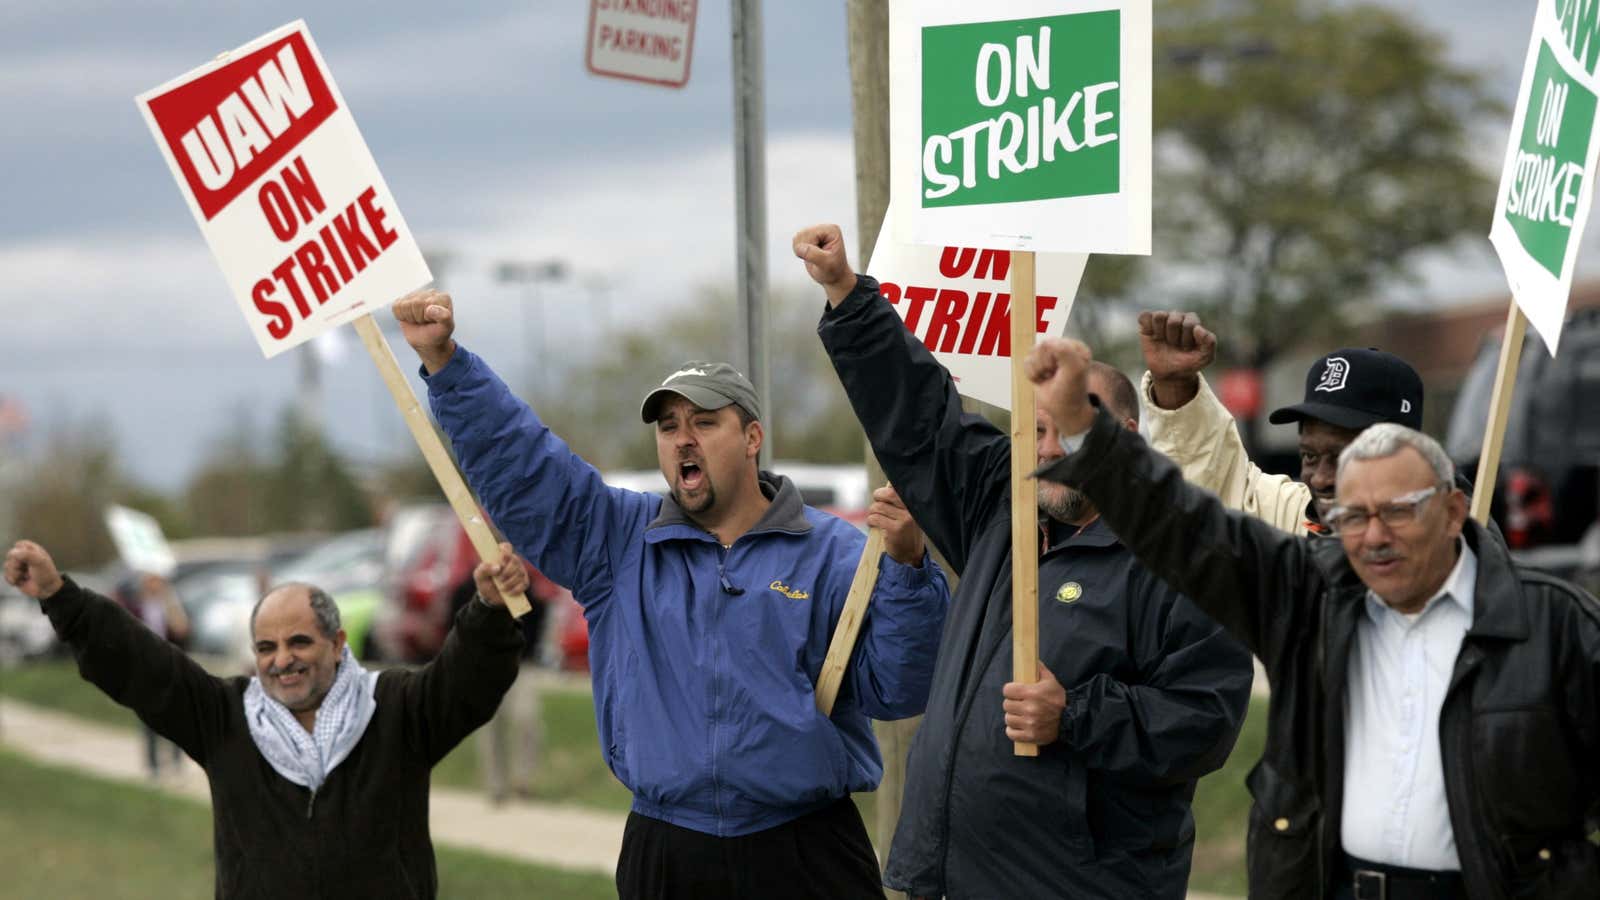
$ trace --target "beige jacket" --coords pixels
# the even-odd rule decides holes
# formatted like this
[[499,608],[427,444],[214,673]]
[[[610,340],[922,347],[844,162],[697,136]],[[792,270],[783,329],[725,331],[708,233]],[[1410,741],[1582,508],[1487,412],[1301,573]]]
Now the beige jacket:
[[1141,408],[1150,444],[1178,464],[1188,482],[1216,493],[1226,506],[1250,514],[1290,533],[1307,533],[1310,525],[1305,513],[1313,495],[1308,486],[1282,475],[1267,475],[1249,460],[1233,418],[1201,375],[1197,397],[1174,411],[1156,407],[1152,394],[1153,377],[1147,370],[1140,385]]

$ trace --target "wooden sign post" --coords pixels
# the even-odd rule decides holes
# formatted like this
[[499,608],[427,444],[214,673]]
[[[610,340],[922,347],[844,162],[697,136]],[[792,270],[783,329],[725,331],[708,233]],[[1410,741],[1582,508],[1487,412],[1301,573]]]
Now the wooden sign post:
[[881,528],[869,528],[868,538],[828,649],[815,690],[816,707],[826,716],[831,714],[879,573],[880,558],[885,548],[885,534]]
[[1482,524],[1488,524],[1509,408],[1514,389],[1527,322],[1528,321],[1514,301],[1510,306],[1489,410],[1489,414],[1472,497],[1471,516]]
[[[262,352],[269,358],[352,320],[433,472],[481,558],[499,559],[499,550],[468,489],[444,449],[371,316],[372,311],[432,280],[429,270],[304,22],[298,21],[274,30],[135,99]],[[506,597],[508,608],[519,617],[530,609],[525,596]]]
[[[1035,342],[1035,263],[1034,252],[1013,252],[1010,331],[1012,404],[1011,408],[1012,586],[1013,681],[1030,684],[1038,681],[1038,564],[1039,524],[1035,483],[1029,476],[1037,467],[1034,387],[1025,374],[1024,363]],[[1014,742],[1014,754],[1020,756],[1037,756],[1038,748],[1034,743]]]

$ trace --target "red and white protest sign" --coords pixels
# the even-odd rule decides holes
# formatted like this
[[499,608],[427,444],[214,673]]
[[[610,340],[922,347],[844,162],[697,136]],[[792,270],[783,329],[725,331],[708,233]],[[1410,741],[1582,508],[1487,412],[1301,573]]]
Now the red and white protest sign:
[[672,87],[684,87],[689,77],[698,0],[591,0],[586,59],[588,69],[595,74],[641,81]]
[[[1010,251],[897,243],[894,239],[894,206],[889,207],[870,261],[869,274],[880,281],[881,290],[911,330],[950,372],[961,394],[1004,409],[1011,408],[1010,319]],[[1062,336],[1087,259],[1086,254],[1038,253],[1036,259],[1036,330],[1038,335]]]
[[297,20],[136,98],[137,102],[264,354],[271,357],[338,325],[375,310],[431,280],[431,274],[303,21]]

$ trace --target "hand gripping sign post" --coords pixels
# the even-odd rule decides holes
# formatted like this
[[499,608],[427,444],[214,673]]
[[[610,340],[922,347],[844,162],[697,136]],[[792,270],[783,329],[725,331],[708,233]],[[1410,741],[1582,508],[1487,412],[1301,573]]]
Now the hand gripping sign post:
[[[1150,253],[1151,3],[1147,0],[1001,0],[983,5],[949,0],[892,0],[890,13],[891,133],[891,199],[901,242],[1010,251],[1010,314],[1012,479],[1013,678],[1021,683],[1038,680],[1038,562],[1036,554],[1018,551],[1036,543],[1037,523],[1029,475],[1035,467],[1034,397],[1021,365],[1036,336],[1035,253]],[[1017,743],[1018,755],[1037,755],[1036,745]]]
[[[262,351],[268,359],[342,323],[353,322],[445,494],[482,559],[498,559],[498,548],[472,497],[414,395],[370,313],[431,280],[431,274],[303,21],[282,27],[142,95],[136,100]],[[508,608],[518,617],[530,609],[525,597],[507,597]]]
[[[1010,272],[1012,251],[904,244],[895,240],[896,209],[890,205],[871,256],[868,274],[878,279],[883,296],[892,304],[906,325],[949,371],[962,395],[1002,408],[1011,408],[1011,376]],[[815,697],[819,710],[830,715],[877,577],[885,535],[873,527],[818,679]],[[1037,262],[1038,286],[1045,292],[1036,297],[1036,333],[1053,336],[1062,336],[1088,255],[1084,254],[1044,254]]]
[[1593,194],[1592,175],[1600,148],[1600,118],[1596,114],[1600,85],[1596,72],[1600,57],[1600,3],[1571,0],[1539,0],[1512,125],[1490,235],[1507,277],[1512,296],[1473,498],[1472,515],[1487,523],[1503,437],[1526,327],[1531,322],[1553,356],[1557,351],[1574,269]]

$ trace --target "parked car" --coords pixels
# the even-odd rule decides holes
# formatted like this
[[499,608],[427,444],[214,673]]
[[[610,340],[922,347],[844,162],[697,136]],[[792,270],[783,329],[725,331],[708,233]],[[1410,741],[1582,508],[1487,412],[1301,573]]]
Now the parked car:
[[[1600,506],[1600,308],[1576,311],[1562,330],[1559,355],[1552,358],[1539,337],[1530,331],[1523,347],[1505,433],[1494,497],[1495,516],[1513,550],[1525,550],[1547,545],[1575,545],[1596,522]],[[1486,339],[1461,388],[1447,428],[1446,449],[1463,471],[1475,477],[1501,348],[1498,336]]]
[[361,529],[336,535],[274,569],[272,583],[303,582],[318,586],[330,595],[339,609],[341,623],[353,652],[360,658],[370,658],[376,653],[371,638],[372,625],[383,598],[387,535],[382,529]]
[[49,619],[41,612],[38,601],[28,597],[4,581],[0,581],[0,667],[49,655],[56,650],[57,641]]
[[421,503],[401,507],[392,514],[387,530],[381,598],[373,619],[371,636],[376,654],[382,659],[399,662],[422,662],[432,659],[442,646],[451,622],[451,596],[464,579],[469,579],[478,560],[473,546],[447,503]]

